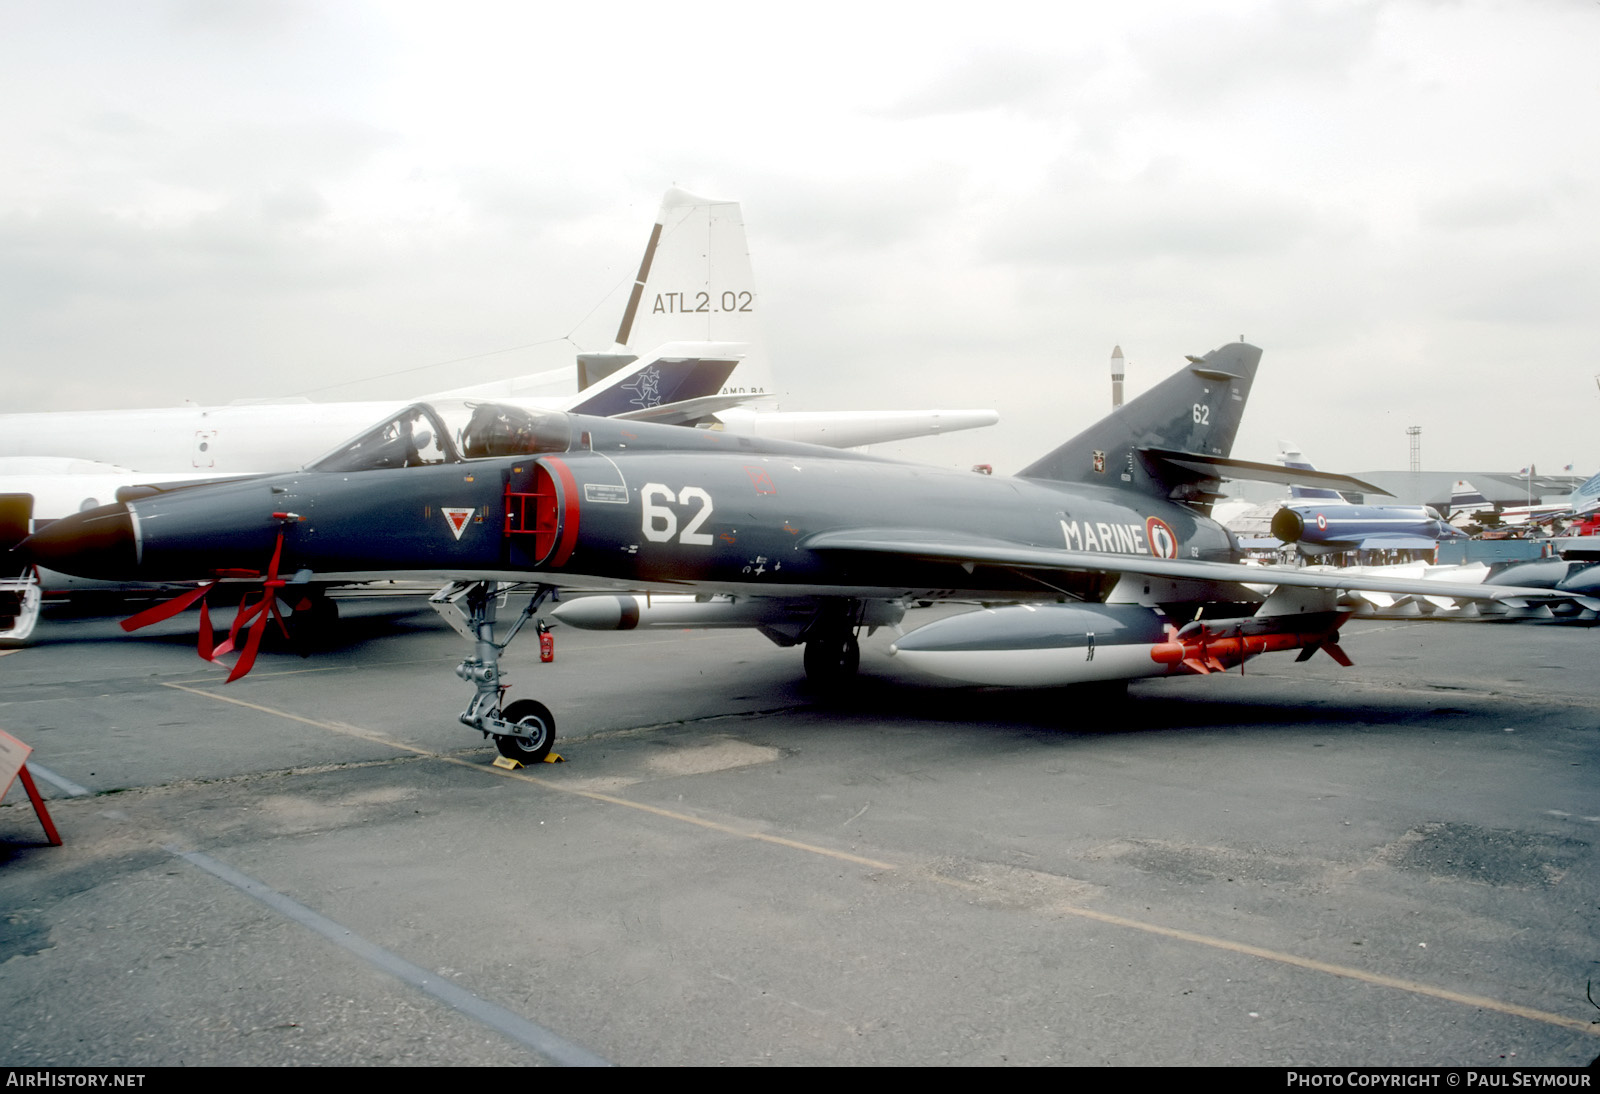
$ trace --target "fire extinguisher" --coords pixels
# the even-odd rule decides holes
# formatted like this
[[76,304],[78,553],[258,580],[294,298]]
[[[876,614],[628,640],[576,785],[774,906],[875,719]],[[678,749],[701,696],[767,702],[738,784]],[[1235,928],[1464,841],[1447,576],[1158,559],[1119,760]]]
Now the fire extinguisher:
[[554,639],[549,625],[542,619],[537,622],[537,630],[539,643],[540,659],[541,663],[551,663],[554,659]]

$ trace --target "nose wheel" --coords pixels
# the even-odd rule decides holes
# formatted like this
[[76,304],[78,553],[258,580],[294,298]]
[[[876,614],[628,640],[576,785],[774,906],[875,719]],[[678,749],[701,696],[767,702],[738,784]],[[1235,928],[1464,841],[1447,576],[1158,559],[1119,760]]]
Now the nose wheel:
[[500,734],[495,736],[495,742],[500,754],[525,764],[542,763],[551,751],[556,735],[553,717],[547,707],[538,701],[524,699],[509,704],[502,712],[502,720],[516,727],[523,735]]

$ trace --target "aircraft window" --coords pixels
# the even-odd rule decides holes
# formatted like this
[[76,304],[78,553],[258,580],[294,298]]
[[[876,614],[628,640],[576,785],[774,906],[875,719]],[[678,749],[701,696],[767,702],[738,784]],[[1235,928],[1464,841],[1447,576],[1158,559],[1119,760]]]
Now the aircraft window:
[[322,471],[352,471],[432,465],[458,461],[459,457],[451,447],[445,431],[429,407],[418,404],[403,410],[400,415],[379,425],[311,465],[312,469]]
[[567,451],[570,446],[570,423],[564,414],[533,410],[502,403],[468,404],[470,418],[457,436],[463,456],[469,460],[495,457]]
[[568,451],[572,434],[568,417],[563,413],[525,408],[510,404],[445,400],[437,403],[415,404],[307,466],[316,471],[353,471],[456,463],[462,460]]

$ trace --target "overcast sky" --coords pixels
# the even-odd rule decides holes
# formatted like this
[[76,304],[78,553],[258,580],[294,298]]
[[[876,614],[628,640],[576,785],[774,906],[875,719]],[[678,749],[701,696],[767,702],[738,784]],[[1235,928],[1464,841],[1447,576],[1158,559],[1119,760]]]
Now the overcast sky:
[[908,457],[1013,470],[1105,412],[1111,345],[1123,345],[1135,393],[1197,354],[1243,335],[1266,353],[1235,456],[1271,460],[1282,437],[1334,471],[1405,467],[1407,425],[1422,425],[1424,468],[1600,467],[1600,192],[1600,3],[1590,0],[976,4],[631,5],[307,0],[0,0],[0,366],[6,410],[130,407],[305,394],[321,399],[400,396],[568,364],[574,351],[608,346],[652,220],[668,185],[742,202],[771,358],[790,409],[996,406],[999,428],[894,448]]

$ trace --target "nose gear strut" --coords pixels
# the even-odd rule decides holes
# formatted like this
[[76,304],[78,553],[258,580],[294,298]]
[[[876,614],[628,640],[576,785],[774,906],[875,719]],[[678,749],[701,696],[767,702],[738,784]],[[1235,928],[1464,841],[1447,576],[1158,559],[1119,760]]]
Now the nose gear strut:
[[[493,736],[500,754],[525,764],[541,762],[548,756],[556,736],[554,720],[544,705],[534,700],[520,700],[501,708],[508,687],[501,675],[498,657],[547,600],[560,600],[557,588],[546,584],[536,584],[529,602],[499,642],[493,636],[501,595],[501,584],[493,581],[458,581],[439,590],[428,602],[454,630],[473,643],[473,653],[456,667],[456,675],[474,686],[474,695],[458,720],[488,737]],[[508,582],[504,587],[507,595],[524,586]]]

